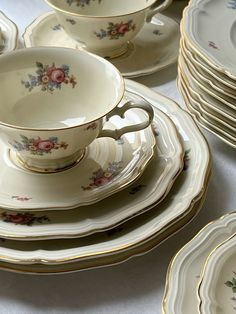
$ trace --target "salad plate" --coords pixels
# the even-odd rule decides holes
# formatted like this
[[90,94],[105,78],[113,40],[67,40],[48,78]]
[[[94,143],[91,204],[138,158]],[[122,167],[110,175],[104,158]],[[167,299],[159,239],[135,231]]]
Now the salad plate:
[[1,10],[0,13],[0,54],[14,50],[17,48],[18,34],[18,29],[15,23],[8,18]]
[[[210,173],[211,158],[207,143],[198,128],[189,115],[171,100],[158,94],[146,87],[134,82],[126,80],[126,86],[127,90],[142,97],[147,101],[169,116],[176,126],[183,142],[185,154],[185,164],[184,171],[180,174],[173,187],[166,198],[157,206],[143,214],[132,219],[112,230],[85,237],[74,239],[64,239],[41,241],[17,241],[5,239],[0,246],[0,261],[4,263],[8,263],[25,265],[29,272],[33,264],[47,266],[45,271],[48,272],[48,266],[51,265],[50,272],[57,272],[57,268],[53,271],[54,265],[62,267],[71,263],[76,263],[74,270],[89,268],[104,265],[116,263],[134,255],[144,253],[145,250],[150,249],[165,239],[186,224],[196,213],[195,205],[199,202],[201,203],[207,187]],[[145,243],[145,248],[143,252],[142,247]],[[43,266],[40,272],[44,272]],[[147,189],[151,188],[147,185]]]
[[[131,218],[147,211],[158,204],[165,198],[173,184],[182,170],[184,153],[183,148],[176,129],[173,123],[162,111],[155,109],[155,116],[153,124],[153,129],[156,139],[156,147],[154,151],[154,156],[144,173],[139,180],[135,182],[124,190],[93,205],[80,207],[69,211],[68,210],[36,212],[32,213],[26,212],[16,212],[0,209],[0,238],[31,240],[78,237],[113,228]],[[127,92],[127,96],[134,101],[138,101],[139,96],[132,94],[132,92]],[[120,140],[120,145],[123,145]]]
[[[208,224],[190,241],[176,254],[169,266],[167,274],[165,293],[163,300],[163,313],[173,314],[177,313],[188,314],[198,314],[198,303],[197,290],[201,273],[207,258],[212,251],[219,245],[233,235],[236,231],[236,213],[234,212],[224,216],[219,219]],[[232,287],[230,288],[225,282],[230,281],[234,278],[234,274],[231,269],[229,273],[225,278],[222,277],[223,281],[222,288],[228,293],[232,293]],[[230,304],[230,300],[222,300],[223,302],[228,301]],[[223,312],[227,314],[232,312]]]
[[[135,39],[129,43],[129,48],[127,52],[121,56],[108,60],[111,62],[117,67],[124,77],[136,77],[150,74],[162,69],[176,62],[177,61],[180,35],[178,23],[173,20],[172,19],[161,14],[155,15],[150,23],[146,23]],[[72,39],[67,35],[58,21],[54,12],[47,12],[37,18],[32,24],[27,27],[23,36],[24,43],[26,47],[48,46],[59,46],[78,49],[83,49],[83,47],[77,42]]]
[[[123,189],[139,177],[143,172],[146,166],[153,156],[156,142],[151,126],[141,131],[128,133],[122,137],[122,141],[118,141],[108,138],[99,138],[92,142],[87,148],[83,159],[73,167],[67,170],[56,173],[51,173],[41,174],[22,168],[20,163],[4,144],[0,146],[0,161],[1,165],[0,174],[0,207],[9,210],[25,211],[58,210],[76,208],[97,202]],[[122,127],[127,124],[135,124],[143,121],[145,114],[141,112],[137,109],[127,111],[127,117],[126,122],[117,117],[112,118],[108,124],[110,128],[118,126]]]
[[[184,16],[181,29],[183,34],[192,50],[193,50],[199,55],[213,68],[220,72],[222,72],[231,78],[236,79],[236,67],[235,56],[236,38],[235,34],[236,29],[235,6],[235,0],[197,0],[195,1],[191,0],[184,12]],[[215,16],[220,16],[216,20]]]
[[235,297],[236,289],[235,285],[236,281],[235,265],[236,251],[235,249],[236,245],[236,238],[235,233],[231,238],[222,243],[215,248],[208,257],[204,266],[201,276],[198,289],[199,303],[199,313],[209,314],[213,313],[217,314],[222,313],[232,314],[235,313],[236,307],[236,299]]

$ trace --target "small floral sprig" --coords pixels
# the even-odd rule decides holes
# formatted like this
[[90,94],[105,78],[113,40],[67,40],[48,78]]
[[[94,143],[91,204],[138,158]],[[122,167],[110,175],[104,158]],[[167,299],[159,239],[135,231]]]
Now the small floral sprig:
[[61,24],[57,24],[51,27],[52,29],[52,30],[56,31],[61,30],[62,26]]
[[184,162],[183,170],[186,171],[188,169],[189,165],[189,163],[190,159],[189,154],[191,150],[192,149],[189,149],[185,151],[183,160]]
[[[85,7],[86,5],[89,6],[92,1],[97,1],[95,0],[90,1],[92,0],[67,0],[68,5],[71,6],[72,4],[76,4],[76,6],[81,7]],[[100,4],[102,0],[98,0],[99,5]]]
[[24,225],[31,226],[35,223],[40,223],[49,222],[50,220],[46,215],[40,216],[36,216],[35,214],[29,213],[11,213],[3,212],[1,215],[3,219],[3,221],[9,223],[13,223],[17,225]]
[[12,199],[14,199],[18,201],[25,202],[23,201],[28,201],[32,199],[31,197],[21,196],[14,196],[16,195],[12,196]]
[[55,66],[55,62],[51,66],[49,65],[44,65],[40,62],[36,62],[37,70],[36,68],[36,73],[35,75],[31,74],[28,74],[29,80],[26,81],[22,80],[22,84],[29,90],[30,93],[36,86],[40,86],[42,91],[46,91],[51,93],[56,89],[61,89],[62,84],[71,84],[73,89],[77,83],[76,80],[75,76],[71,74],[70,76],[69,72],[70,70],[69,66],[64,64],[59,67]]
[[101,28],[99,32],[94,32],[96,36],[100,39],[107,37],[111,40],[116,40],[120,38],[120,37],[124,37],[127,32],[134,31],[136,28],[136,26],[131,19],[127,22],[116,23],[110,22],[109,21],[108,26],[106,30],[102,29]]
[[84,191],[89,190],[91,190],[95,188],[103,186],[107,184],[113,180],[119,173],[122,167],[122,161],[118,162],[115,162],[109,163],[108,168],[104,170],[101,168],[93,173],[93,175],[90,179],[92,182],[87,186],[86,187],[82,186],[82,188]]
[[228,287],[232,288],[232,292],[235,293],[236,293],[236,278],[233,277],[231,281],[224,282],[226,283],[224,284]]
[[34,155],[38,155],[43,156],[41,155],[52,153],[52,150],[57,150],[61,148],[63,149],[67,149],[68,145],[66,142],[59,142],[58,138],[56,137],[51,137],[47,139],[41,139],[40,137],[34,138],[29,138],[25,136],[21,135],[21,142],[19,141],[15,141],[12,143],[10,143],[13,147],[15,149],[18,151],[28,151],[32,154]]
[[84,129],[87,130],[93,130],[97,129],[98,126],[97,123],[94,122],[90,124]]

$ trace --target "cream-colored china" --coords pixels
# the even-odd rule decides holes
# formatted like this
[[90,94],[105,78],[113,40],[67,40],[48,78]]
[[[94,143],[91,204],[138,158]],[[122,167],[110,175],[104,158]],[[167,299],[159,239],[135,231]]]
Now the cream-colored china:
[[231,314],[235,313],[236,307],[235,309],[236,278],[235,267],[236,249],[235,251],[236,243],[236,235],[234,234],[233,236],[222,243],[215,248],[208,257],[204,266],[201,276],[198,289],[199,305],[199,312],[203,314],[210,314],[214,313],[217,314],[224,313]]
[[84,45],[84,49],[97,54],[103,57],[116,57],[126,52],[128,48],[128,42],[136,36],[143,26],[146,21],[150,21],[153,16],[168,7],[172,2],[172,0],[158,0],[141,0],[137,1],[129,0],[90,0],[86,1],[82,0],[68,0],[64,1],[58,0],[45,0],[48,5],[54,10],[60,23],[71,38]]
[[[127,102],[120,106],[125,90],[124,81],[117,69],[107,61],[95,55],[85,52],[72,49],[46,47],[44,48],[31,48],[18,50],[2,56],[0,60],[0,77],[1,81],[0,90],[1,95],[0,110],[0,122],[1,136],[4,142],[8,147],[16,152],[16,156],[25,168],[41,172],[53,172],[75,164],[82,159],[86,152],[85,148],[97,137],[111,137],[118,140],[124,133],[141,130],[151,124],[153,116],[153,111],[150,105],[144,102],[137,104]],[[127,125],[119,129],[112,130],[103,128],[105,122],[115,115],[124,116],[127,110],[133,108],[143,109],[147,114],[142,122],[136,125]],[[14,85],[14,94],[11,90]]]
[[[224,216],[219,219],[208,224],[190,241],[180,250],[172,260],[167,273],[165,295],[163,299],[163,314],[174,314],[178,313],[185,314],[199,314],[198,305],[197,290],[201,272],[207,258],[211,252],[213,250],[224,241],[233,235],[236,231],[236,213],[232,213]],[[223,281],[221,288],[228,293],[232,292],[232,288],[228,287],[225,283],[232,280],[234,274],[231,269],[227,277],[222,277]],[[227,301],[232,304],[236,302],[228,299],[224,299],[222,294],[221,302]],[[222,273],[215,272],[215,276],[217,276]],[[231,312],[220,312],[229,314]]]
[[9,52],[16,49],[17,48],[18,34],[18,29],[15,23],[8,18],[1,10],[0,13],[0,54],[4,53]]
[[[154,150],[154,157],[148,166],[141,178],[123,191],[103,200],[96,204],[82,207],[68,211],[57,211],[47,210],[43,212],[36,212],[32,213],[7,211],[3,209],[0,210],[0,238],[22,239],[27,240],[76,237],[88,235],[98,231],[107,230],[116,226],[131,218],[144,212],[155,206],[164,199],[183,168],[183,160],[184,152],[176,129],[172,121],[161,111],[155,108],[155,116],[153,126],[154,133],[156,138],[157,146]],[[120,141],[114,145],[118,149],[123,151],[123,155],[129,154],[131,159],[127,168],[128,174],[124,172],[116,181],[119,189],[131,172],[132,171],[135,176],[139,168],[131,166],[136,164],[136,159],[147,160],[148,147],[151,143],[149,137],[153,136],[146,131],[141,131],[134,135],[130,134],[125,135],[125,141]],[[49,193],[51,198],[51,187],[56,185],[58,189],[58,179],[66,183],[71,181],[72,173],[69,177],[61,176],[53,182],[45,180],[41,185],[45,185],[46,199]],[[71,184],[61,184],[66,192],[53,190],[54,197],[57,201],[65,204],[64,195],[68,194],[71,189]],[[79,183],[75,182],[72,187],[75,195],[80,202],[84,197],[78,189]],[[109,188],[110,182],[107,181],[105,175],[94,183],[102,183],[106,182],[105,186],[96,186],[93,188]],[[132,113],[129,121],[134,123],[142,118],[138,112]],[[107,146],[106,151],[109,156],[108,148],[114,150],[111,144],[109,146],[105,139],[99,139],[101,146]],[[17,170],[16,175],[12,176],[12,180],[19,182],[26,175],[20,172],[17,179]],[[138,96],[131,93],[127,93],[128,98],[137,101]],[[38,195],[39,203],[45,203],[45,199],[44,195]],[[24,189],[30,195],[32,191],[32,187],[28,185]],[[28,182],[35,180],[30,172]],[[6,186],[5,189],[9,194],[11,187]],[[143,158],[139,158],[140,151],[143,151]],[[142,147],[137,147],[138,145],[147,146],[145,151]],[[88,177],[88,173],[84,172],[84,178]],[[90,189],[89,194],[93,197],[93,193]],[[9,165],[2,164],[3,169]],[[105,153],[103,152],[102,156],[107,158]],[[62,194],[60,200],[56,198]],[[5,169],[5,175],[7,176],[7,170]],[[21,205],[22,202],[17,201]]]
[[[142,29],[129,45],[127,52],[121,56],[109,60],[112,64],[116,66],[124,77],[136,77],[150,74],[154,72],[162,69],[176,62],[178,54],[180,33],[178,23],[172,19],[163,15],[159,14],[154,17],[150,23],[146,23]],[[51,46],[59,46],[77,49],[82,49],[82,45],[69,37],[58,22],[54,12],[49,12],[41,15],[31,24],[26,29],[23,35],[24,43],[26,47]]]
[[[191,0],[188,6],[185,10],[182,25],[182,32],[189,46],[207,62],[213,68],[220,72],[222,72],[231,78],[236,79],[236,73],[235,50],[236,44],[235,1],[233,0],[194,0],[196,1]],[[216,18],[217,15],[220,18]]]
[[[6,240],[1,243],[0,250],[0,261],[24,265],[33,264],[42,264],[53,265],[67,264],[72,262],[76,262],[76,269],[81,269],[77,263],[84,263],[82,269],[107,264],[110,257],[110,264],[127,258],[138,252],[141,253],[142,244],[146,243],[145,250],[149,249],[166,238],[171,233],[172,233],[189,221],[191,212],[197,202],[201,200],[206,190],[210,169],[210,156],[208,146],[204,138],[190,116],[172,101],[135,82],[127,81],[126,84],[128,90],[143,97],[149,102],[160,109],[170,117],[177,127],[184,145],[185,155],[185,165],[184,170],[179,177],[167,198],[160,205],[144,214],[130,220],[118,228],[111,231],[77,239],[37,241],[20,241]],[[151,175],[148,182],[152,183]],[[151,189],[151,185],[146,188]],[[142,188],[139,193],[142,194]],[[139,196],[138,192],[135,197]]]
[[190,105],[190,100],[187,96],[187,94],[184,89],[183,80],[181,82],[181,76],[179,70],[179,78],[177,82],[178,87],[184,101],[184,103],[192,117],[193,117],[198,124],[218,137],[223,141],[229,145],[234,148],[236,148],[236,143],[235,138],[230,135],[219,127],[218,125],[214,124],[213,124],[208,120],[205,119],[198,110],[197,110]]
[[[134,132],[124,135],[121,140],[117,141],[107,138],[103,138],[97,139],[90,144],[87,149],[86,154],[81,162],[72,168],[59,173],[43,174],[39,174],[28,170],[22,169],[20,163],[4,144],[1,145],[0,154],[1,165],[0,172],[0,207],[5,209],[22,211],[51,210],[68,209],[95,203],[123,189],[142,174],[147,164],[153,156],[156,141],[151,128],[150,127],[138,132]],[[140,123],[144,118],[142,112],[138,114],[132,109],[127,115],[126,120],[130,125]],[[108,126],[112,129],[123,127],[125,123],[120,119],[114,117]]]

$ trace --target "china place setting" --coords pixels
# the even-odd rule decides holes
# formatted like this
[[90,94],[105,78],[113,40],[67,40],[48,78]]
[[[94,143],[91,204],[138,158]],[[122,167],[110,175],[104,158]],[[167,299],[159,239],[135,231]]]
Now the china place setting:
[[116,264],[149,251],[182,228],[198,213],[205,199],[211,170],[211,156],[208,143],[190,115],[172,100],[155,92],[149,88],[126,78],[150,74],[171,64],[177,60],[179,45],[179,27],[176,22],[160,13],[170,5],[173,0],[156,1],[152,0],[132,1],[84,0],[45,1],[54,10],[40,16],[27,27],[23,35],[24,48],[2,53],[0,60],[1,97],[0,106],[1,151],[0,186],[0,268],[5,270],[33,274],[59,274]]

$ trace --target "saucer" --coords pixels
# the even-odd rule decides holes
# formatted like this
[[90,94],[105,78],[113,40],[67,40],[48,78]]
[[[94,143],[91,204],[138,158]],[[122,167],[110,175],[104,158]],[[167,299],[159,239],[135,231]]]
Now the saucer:
[[[208,224],[191,240],[174,256],[170,265],[167,273],[165,295],[163,299],[163,314],[171,313],[194,314],[199,314],[197,292],[200,276],[205,263],[209,255],[216,247],[236,233],[236,213],[232,212]],[[229,269],[228,276],[224,277],[222,272],[215,272],[214,274],[217,278],[219,273],[222,279],[222,284],[221,288],[224,289],[227,294],[231,292],[231,298],[232,296],[232,287],[231,287],[225,283],[235,277],[234,269]],[[223,302],[228,302],[228,305],[235,304],[235,301],[225,298],[225,294],[221,294],[220,300]],[[209,281],[212,285],[210,290],[214,291],[213,282]],[[231,313],[231,311],[222,311],[219,313]],[[216,313],[214,310],[210,313]]]
[[[129,187],[118,193],[95,204],[71,210],[51,211],[29,213],[0,210],[0,238],[32,240],[58,238],[62,238],[79,237],[116,227],[127,220],[145,212],[162,201],[167,195],[182,169],[184,152],[176,129],[172,121],[161,111],[155,108],[155,113],[153,127],[156,137],[156,146],[153,158],[144,173],[139,180]],[[136,96],[130,92],[126,95],[134,101],[138,101],[140,97]],[[147,186],[151,187],[148,190]]]
[[[163,15],[159,14],[152,19],[151,23],[146,23],[144,27],[133,41],[129,43],[128,51],[120,57],[109,59],[119,70],[124,77],[136,77],[150,74],[162,69],[176,62],[178,56],[180,33],[179,28],[179,24],[172,19]],[[30,25],[26,29],[23,35],[24,43],[26,47],[39,46],[59,46],[78,49],[82,49],[82,46],[67,35],[59,23],[54,12],[49,12],[40,16]]]
[[[116,193],[130,184],[142,174],[147,164],[154,154],[154,147],[156,143],[151,126],[141,131],[126,133],[120,140],[116,141],[110,138],[101,138],[97,139],[90,144],[86,150],[84,157],[78,164],[71,168],[62,172],[47,174],[40,174],[21,168],[21,165],[15,157],[6,146],[1,145],[0,150],[0,161],[1,165],[0,172],[0,207],[11,210],[28,210],[32,211],[37,210],[69,209],[94,203],[100,201],[112,194]],[[125,121],[117,117],[113,117],[106,125],[111,128],[140,123],[144,118],[145,114],[136,109],[132,109],[127,112]]]
[[[209,180],[211,159],[209,149],[206,141],[191,117],[171,100],[138,83],[126,80],[126,86],[127,90],[143,97],[150,103],[168,115],[176,126],[184,146],[185,156],[185,166],[167,197],[157,206],[153,208],[145,213],[134,218],[116,228],[89,236],[75,239],[64,239],[41,241],[25,241],[3,240],[0,244],[0,268],[30,273],[62,273],[114,264],[128,259],[132,256],[149,251],[182,227],[195,216],[202,204]],[[140,188],[135,196],[142,200],[142,194],[151,190],[155,181],[155,173],[150,172],[150,177],[147,181],[148,186],[144,189]],[[112,211],[113,202],[109,204]]]
[[0,11],[0,56],[2,53],[9,52],[16,49],[17,48],[18,34],[18,29],[15,23],[8,18],[4,13]]

